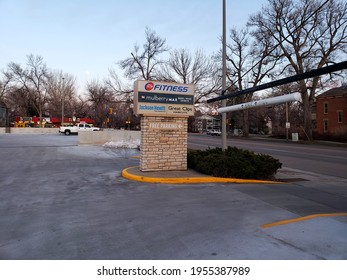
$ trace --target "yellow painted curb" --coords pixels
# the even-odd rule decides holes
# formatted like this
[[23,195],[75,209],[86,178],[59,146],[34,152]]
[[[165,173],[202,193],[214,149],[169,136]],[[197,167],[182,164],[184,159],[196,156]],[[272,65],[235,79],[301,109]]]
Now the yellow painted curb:
[[130,167],[122,170],[122,177],[126,178],[126,179],[144,182],[151,183],[174,184],[181,184],[204,183],[247,183],[270,184],[281,184],[282,182],[273,181],[259,180],[240,179],[232,178],[209,177],[193,177],[171,178],[164,178],[148,177],[136,175],[129,173],[128,170],[135,167]]
[[347,213],[329,213],[327,214],[315,214],[301,217],[297,218],[291,219],[282,220],[277,222],[265,224],[261,225],[261,228],[266,228],[283,225],[287,225],[286,224],[298,222],[310,219],[321,217],[332,217],[343,216],[347,216]]

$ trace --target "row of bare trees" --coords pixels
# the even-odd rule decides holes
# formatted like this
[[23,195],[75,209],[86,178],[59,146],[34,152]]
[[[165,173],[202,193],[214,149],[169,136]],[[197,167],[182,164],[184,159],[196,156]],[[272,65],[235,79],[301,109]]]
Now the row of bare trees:
[[47,115],[60,116],[61,112],[61,105],[64,98],[69,101],[67,105],[67,112],[69,113],[75,110],[80,104],[76,98],[75,80],[71,75],[58,72],[51,71],[44,62],[42,56],[36,56],[31,54],[27,56],[26,66],[24,67],[17,63],[13,62],[9,63],[7,71],[3,71],[3,77],[0,83],[1,94],[0,97],[5,103],[10,110],[11,117],[17,116],[38,116],[42,125],[42,117]]
[[[13,115],[32,116],[39,116],[41,120],[43,116],[61,117],[63,101],[65,105],[65,115],[82,117],[87,116],[95,119],[97,125],[103,127],[121,127],[130,122],[133,127],[139,126],[139,119],[133,116],[131,107],[133,98],[133,80],[139,79],[156,80],[163,80],[172,82],[191,83],[196,84],[196,103],[200,102],[211,93],[219,91],[220,83],[212,57],[207,57],[200,49],[193,54],[185,49],[174,50],[170,52],[165,41],[151,29],[146,28],[145,35],[145,42],[141,48],[135,44],[134,50],[129,58],[119,61],[120,66],[129,82],[125,82],[120,78],[115,69],[110,69],[108,77],[102,81],[96,80],[89,81],[86,86],[86,96],[77,96],[75,78],[71,75],[48,69],[41,56],[28,55],[25,67],[17,63],[11,62],[3,73],[3,79],[1,79],[1,98],[7,103]],[[169,58],[164,60],[162,56],[167,54]]]
[[[206,108],[205,100],[221,93],[221,51],[207,56],[200,48],[194,52],[186,49],[170,49],[165,39],[149,28],[145,28],[145,41],[142,45],[136,44],[127,58],[117,62],[125,77],[120,77],[115,69],[109,69],[109,75],[102,81],[91,81],[86,85],[86,97],[77,96],[74,78],[70,75],[49,70],[40,56],[28,56],[27,68],[23,68],[15,63],[10,63],[0,80],[0,99],[6,99],[13,111],[23,110],[26,115],[36,114],[40,116],[47,114],[59,116],[62,99],[68,100],[67,113],[74,113],[79,116],[89,116],[95,119],[98,125],[119,127],[129,120],[134,127],[138,122],[131,112],[133,81],[137,79],[165,81],[194,84],[196,88],[196,106]],[[247,26],[241,29],[231,29],[227,45],[227,65],[228,91],[231,92],[248,88],[279,78],[303,73],[312,69],[316,69],[345,60],[347,53],[347,2],[340,0],[268,0],[267,4],[260,11],[249,18]],[[269,95],[284,94],[296,91],[301,93],[303,101],[299,109],[303,127],[308,138],[312,140],[312,107],[315,96],[326,79],[332,79],[336,77],[332,74],[328,77],[317,77],[295,83],[273,90]],[[242,126],[245,136],[249,132],[250,115],[254,116],[254,112],[243,111],[228,117],[242,119]],[[254,98],[252,93],[228,100],[229,104],[249,101]],[[113,107],[113,113],[108,109]],[[212,104],[216,107],[220,104]]]
[[[240,30],[232,30],[228,45],[227,57],[228,65],[228,78],[233,90],[240,90],[258,85],[262,83],[288,76],[304,73],[313,69],[319,69],[325,66],[340,62],[346,59],[347,49],[347,2],[338,0],[269,0],[267,5],[262,8],[263,9],[248,19],[247,28]],[[303,100],[301,107],[302,116],[301,120],[304,131],[308,139],[312,140],[312,108],[316,94],[322,89],[322,85],[326,84],[328,79],[332,79],[342,73],[333,73],[327,77],[316,77],[274,89],[270,94],[284,94],[292,92],[300,92]],[[248,110],[241,112],[244,118],[243,127],[244,133],[248,134]],[[248,94],[228,102],[240,102],[249,101],[254,94]]]

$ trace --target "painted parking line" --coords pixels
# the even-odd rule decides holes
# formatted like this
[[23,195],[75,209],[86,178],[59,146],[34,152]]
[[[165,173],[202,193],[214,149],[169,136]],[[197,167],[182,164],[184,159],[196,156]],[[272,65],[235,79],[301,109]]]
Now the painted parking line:
[[306,220],[322,217],[330,217],[347,216],[347,213],[327,213],[325,214],[314,214],[301,217],[292,219],[288,219],[279,221],[272,223],[265,224],[261,225],[261,228],[266,228],[284,225],[292,223],[300,222]]
[[126,178],[126,179],[144,182],[151,183],[174,184],[182,184],[205,183],[234,183],[243,184],[247,183],[266,184],[280,184],[283,182],[276,181],[260,180],[240,179],[232,178],[210,177],[178,177],[173,178],[157,177],[149,177],[137,175],[132,173],[131,170],[137,167],[130,167],[122,170],[122,177]]

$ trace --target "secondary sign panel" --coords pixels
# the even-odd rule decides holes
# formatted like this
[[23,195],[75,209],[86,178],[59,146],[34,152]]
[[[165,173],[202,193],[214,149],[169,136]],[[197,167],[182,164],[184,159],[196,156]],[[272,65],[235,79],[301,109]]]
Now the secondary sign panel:
[[195,111],[194,102],[194,85],[188,84],[183,84],[171,83],[156,81],[146,81],[140,80],[135,82],[134,87],[134,110],[135,114],[151,116],[165,116],[184,117],[193,116]]
[[182,129],[183,127],[183,125],[175,122],[151,122],[149,123],[149,127],[150,129],[159,130],[173,130]]

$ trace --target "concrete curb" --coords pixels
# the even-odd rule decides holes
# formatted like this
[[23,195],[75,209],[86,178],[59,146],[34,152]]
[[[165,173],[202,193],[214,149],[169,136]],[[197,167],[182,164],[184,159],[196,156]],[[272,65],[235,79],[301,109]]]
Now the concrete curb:
[[[150,183],[173,184],[184,184],[207,183],[229,183],[244,184],[248,183],[259,184],[283,184],[283,182],[273,181],[262,180],[240,179],[232,178],[208,177],[181,177],[177,178],[171,177],[166,178],[164,177],[156,177],[142,176],[132,173],[132,170],[137,167],[130,167],[122,170],[122,177],[131,180]],[[160,175],[160,172],[157,172],[157,175]]]

